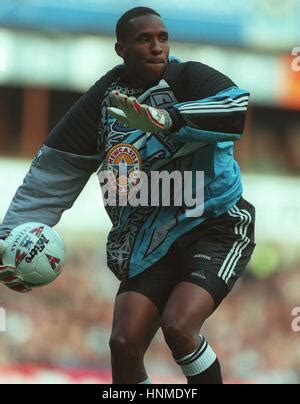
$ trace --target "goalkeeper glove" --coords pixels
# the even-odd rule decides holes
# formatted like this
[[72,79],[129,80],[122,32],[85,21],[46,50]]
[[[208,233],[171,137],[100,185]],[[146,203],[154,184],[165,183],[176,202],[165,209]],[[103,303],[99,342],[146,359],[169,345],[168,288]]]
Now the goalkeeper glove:
[[16,267],[9,265],[3,265],[2,262],[2,258],[5,248],[5,242],[4,240],[0,240],[0,282],[9,288],[15,291],[23,293],[28,292],[32,289],[31,288],[24,280],[19,272]]
[[146,132],[157,133],[161,131],[167,131],[171,129],[172,125],[172,120],[170,115],[166,110],[154,108],[144,104],[140,104],[135,97],[129,97],[116,91],[112,91],[110,94],[110,99],[114,107],[108,107],[109,114],[116,118],[118,121],[126,127],[142,130]]

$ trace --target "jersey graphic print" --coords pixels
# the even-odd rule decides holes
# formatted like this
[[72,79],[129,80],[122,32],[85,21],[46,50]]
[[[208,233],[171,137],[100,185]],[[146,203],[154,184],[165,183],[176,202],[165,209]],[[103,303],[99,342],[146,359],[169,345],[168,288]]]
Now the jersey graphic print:
[[[140,130],[126,128],[118,123],[115,118],[107,116],[107,107],[111,104],[108,95],[117,84],[115,82],[108,90],[102,104],[101,117],[102,130],[99,130],[100,142],[103,142],[106,153],[105,161],[101,165],[100,170],[113,171],[112,181],[116,181],[117,189],[125,191],[125,187],[122,188],[122,181],[133,185],[138,178],[134,170],[139,169],[148,175],[154,163],[161,162],[163,158],[166,162],[181,147],[181,143],[173,140],[162,134],[146,133]],[[105,206],[113,224],[113,228],[109,234],[107,246],[108,265],[120,280],[128,275],[130,256],[139,231],[145,222],[156,208],[149,206],[139,206],[134,208],[127,206]],[[139,97],[138,101],[155,107],[164,108],[172,106],[176,100],[167,83],[163,79],[157,87],[152,88]]]

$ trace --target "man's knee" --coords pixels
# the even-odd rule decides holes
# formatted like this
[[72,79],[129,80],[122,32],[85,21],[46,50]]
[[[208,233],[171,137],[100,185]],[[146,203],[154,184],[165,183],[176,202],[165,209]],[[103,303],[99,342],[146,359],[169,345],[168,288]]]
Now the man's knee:
[[117,334],[112,334],[110,338],[109,344],[112,355],[116,358],[123,359],[129,358],[128,359],[136,358],[143,355],[142,348],[137,340],[133,335]]
[[183,320],[174,319],[162,318],[161,325],[165,340],[172,352],[176,352],[179,347],[188,346],[190,345],[191,341],[198,337],[198,330],[192,330],[187,323]]

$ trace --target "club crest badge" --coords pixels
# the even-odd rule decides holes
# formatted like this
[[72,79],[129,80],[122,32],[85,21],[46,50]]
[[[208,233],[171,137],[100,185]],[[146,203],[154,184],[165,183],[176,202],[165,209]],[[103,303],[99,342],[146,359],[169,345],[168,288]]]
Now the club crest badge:
[[108,152],[106,156],[106,165],[108,172],[109,181],[111,186],[116,190],[118,194],[127,194],[132,188],[138,184],[140,180],[141,164],[141,160],[139,152],[137,148],[132,145],[128,144],[117,144],[111,148]]

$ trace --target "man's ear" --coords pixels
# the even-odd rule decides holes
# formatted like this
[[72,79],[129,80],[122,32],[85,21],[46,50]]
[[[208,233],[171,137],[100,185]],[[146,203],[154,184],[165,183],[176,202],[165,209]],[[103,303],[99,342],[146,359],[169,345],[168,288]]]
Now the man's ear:
[[125,45],[120,42],[116,42],[115,46],[115,50],[118,56],[122,58],[123,59],[124,59],[125,51]]

